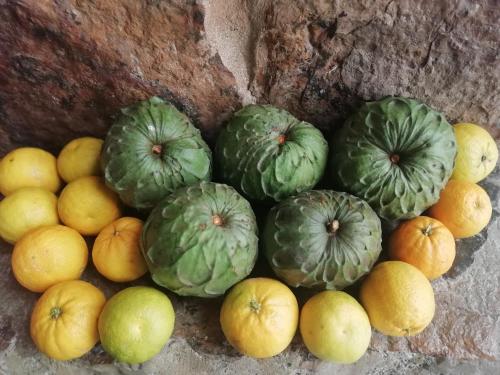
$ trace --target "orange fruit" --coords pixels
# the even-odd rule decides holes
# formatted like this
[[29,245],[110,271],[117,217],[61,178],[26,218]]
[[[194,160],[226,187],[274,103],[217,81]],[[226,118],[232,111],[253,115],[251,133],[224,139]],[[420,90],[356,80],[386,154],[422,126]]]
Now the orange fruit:
[[265,358],[274,356],[285,350],[292,340],[297,328],[299,312],[296,298],[290,289],[282,283],[276,280],[268,278],[252,278],[243,281],[234,286],[224,300],[220,314],[220,321],[223,333],[231,345],[245,355],[256,358]]
[[442,222],[451,232],[455,238],[465,238],[473,236],[477,234],[486,227],[491,218],[492,212],[492,207],[490,199],[486,191],[478,185],[471,182],[451,179],[441,193],[439,201],[429,209],[428,215]]
[[432,321],[435,310],[435,302],[433,289],[429,281],[423,273],[415,267],[407,263],[399,261],[386,261],[375,266],[363,282],[360,291],[360,300],[368,315],[372,326],[380,332],[389,336],[413,336],[424,330]]
[[136,218],[130,217],[123,217],[108,225],[100,232],[95,241],[93,246],[92,255],[93,262],[98,272],[110,280],[117,282],[125,282],[134,280],[144,275],[147,271],[147,266],[140,250],[140,237],[143,225],[142,221]]
[[488,176],[495,167],[498,160],[498,148],[495,141],[489,133],[484,129],[477,125],[469,123],[458,123],[453,128],[455,133],[457,144],[457,153],[452,179],[463,180],[476,183]]
[[102,177],[92,176],[85,176],[77,179],[69,183],[61,192],[58,203],[58,211],[61,221],[66,225],[77,230],[80,233],[84,235],[96,235],[106,226],[121,216],[121,210],[118,196],[105,185]]
[[88,249],[85,240],[76,230],[60,225],[51,225],[37,228],[29,232],[16,243],[12,256],[12,270],[17,281],[26,288],[34,292],[42,292],[60,282],[79,278],[85,269],[88,258]]
[[91,137],[83,137],[72,140],[64,146],[57,159],[57,165],[58,171],[63,180],[67,182],[70,182],[84,176],[97,176],[101,175],[100,161],[100,157],[103,140]]
[[300,331],[304,342],[309,351],[320,359],[345,364],[356,362],[367,350],[371,337],[371,328],[369,319],[363,307],[352,297],[345,292],[337,291],[323,291],[310,298],[303,307],[300,316]]
[[413,265],[423,272],[425,276],[431,280],[435,279],[448,271],[451,267],[455,258],[455,240],[452,233],[443,224],[437,220],[426,216],[420,216],[413,219],[403,222],[394,230],[389,239],[389,255],[391,259],[406,262]]
[[5,155],[0,162],[0,193],[7,196],[18,189],[25,187],[41,187],[54,193],[59,190],[61,183],[57,170],[56,159],[53,155],[46,151],[38,148],[26,147],[22,147],[14,150]]
[[59,220],[57,210],[57,197],[51,192],[42,188],[32,187],[25,187],[17,190],[0,201],[0,236],[6,241],[12,244],[16,243],[22,236],[31,230],[44,225],[51,225],[58,224]]
[[99,316],[105,303],[105,296],[100,290],[87,282],[79,280],[61,282],[47,289],[37,302],[32,313],[30,328],[31,337],[39,351],[51,358],[59,360],[68,360],[80,357],[92,349],[99,339],[97,326]]

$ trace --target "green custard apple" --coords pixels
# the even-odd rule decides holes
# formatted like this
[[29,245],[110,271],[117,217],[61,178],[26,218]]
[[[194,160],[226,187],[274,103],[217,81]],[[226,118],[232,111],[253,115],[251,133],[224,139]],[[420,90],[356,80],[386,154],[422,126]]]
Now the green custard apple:
[[306,122],[300,121],[284,110],[268,105],[248,105],[234,114],[220,134],[217,141],[215,153],[219,174],[223,181],[233,186],[247,197],[254,200],[272,200],[279,201],[297,193],[313,188],[321,179],[326,165],[328,150],[328,145],[321,132],[312,125]]
[[140,209],[151,209],[165,196],[180,187],[211,179],[211,169],[212,158],[210,149],[201,137],[199,130],[195,128],[187,117],[172,105],[157,97],[153,97],[147,100],[123,109],[121,115],[110,129],[104,143],[101,159],[106,183],[111,189],[118,193],[120,197],[127,205]]
[[144,225],[141,240],[141,248],[152,277],[156,283],[180,295],[186,296],[215,297],[223,294],[230,287],[247,276],[251,271],[256,261],[258,241],[256,219],[249,202],[230,186],[211,182],[202,182],[191,186],[181,188],[164,198],[153,210]]
[[331,144],[330,163],[330,173],[336,189],[349,192],[367,201],[379,216],[387,220],[409,219],[419,215],[439,199],[439,195],[452,174],[456,152],[456,141],[452,126],[447,121],[443,115],[418,101],[399,97],[389,97],[379,101],[367,102],[354,114],[349,118],[342,129],[335,135]]
[[284,200],[270,210],[264,229],[263,242],[265,254],[274,272],[289,285],[295,287],[301,286],[310,288],[340,290],[352,284],[370,270],[380,255],[382,236],[380,219],[365,201],[346,193],[327,190],[312,190]]

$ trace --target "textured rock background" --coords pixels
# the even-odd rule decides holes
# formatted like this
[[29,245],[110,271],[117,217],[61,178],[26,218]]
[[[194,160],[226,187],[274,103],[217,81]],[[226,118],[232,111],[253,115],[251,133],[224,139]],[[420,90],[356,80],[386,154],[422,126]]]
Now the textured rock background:
[[[484,125],[500,140],[500,96],[499,31],[500,5],[498,0],[383,1],[269,0],[86,0],[0,0],[0,155],[19,145],[35,145],[57,152],[69,139],[83,135],[104,136],[118,108],[154,94],[167,98],[188,114],[210,142],[226,118],[235,110],[250,102],[274,103],[328,131],[335,129],[359,102],[389,95],[404,95],[420,99],[446,114],[450,121],[470,121]],[[459,241],[456,265],[446,277],[434,282],[438,306],[434,323],[423,334],[411,339],[389,339],[375,333],[369,353],[354,367],[335,366],[317,361],[307,353],[298,337],[284,354],[264,362],[239,356],[224,340],[218,324],[219,299],[210,301],[172,297],[178,316],[175,335],[159,357],[137,369],[144,373],[174,372],[179,373],[297,373],[319,372],[388,374],[393,373],[500,373],[500,346],[500,217],[500,174],[498,170],[483,184],[493,198],[494,216],[488,229],[475,238]],[[29,313],[37,296],[16,285],[10,270],[10,246],[0,244],[0,255],[2,302],[0,306],[0,374],[53,373],[131,373],[134,368],[115,366],[99,346],[82,360],[56,364],[37,353],[28,336]],[[90,269],[85,276],[110,294],[122,287],[106,282]],[[270,274],[264,263],[254,273]],[[309,294],[300,290],[303,300]]]
[[376,99],[388,95],[405,95],[423,100],[446,114],[451,121],[474,121],[489,127],[496,136],[500,138],[498,22],[500,7],[497,0],[470,1],[464,0],[417,1],[403,0],[350,1],[300,0],[212,0],[208,1],[162,0],[101,0],[89,1],[67,0],[0,0],[0,151],[22,144],[40,145],[56,151],[69,139],[83,134],[104,135],[114,115],[120,107],[155,94],[172,101],[192,118],[211,140],[227,116],[242,105],[251,102],[268,102],[287,108],[296,115],[325,129],[335,128],[352,108],[362,100]]

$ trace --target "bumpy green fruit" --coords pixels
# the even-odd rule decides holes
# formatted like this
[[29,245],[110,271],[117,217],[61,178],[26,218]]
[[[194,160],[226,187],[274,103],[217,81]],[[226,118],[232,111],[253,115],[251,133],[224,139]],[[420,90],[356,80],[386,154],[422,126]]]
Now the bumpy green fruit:
[[144,226],[141,241],[142,251],[154,281],[180,295],[211,297],[222,295],[225,291],[250,273],[256,261],[258,240],[256,220],[250,204],[235,190],[227,185],[208,182],[204,182],[188,187],[180,188],[160,202],[151,213]]
[[103,148],[101,160],[107,185],[116,192],[126,204],[141,209],[150,209],[167,194],[173,192],[176,188],[211,179],[211,151],[201,137],[199,130],[192,125],[189,119],[172,105],[156,97],[152,98],[122,110],[122,114],[109,130]]
[[345,125],[334,137],[331,147],[331,173],[335,187],[340,190],[349,192],[367,201],[380,217],[388,220],[405,219],[416,217],[438,200],[440,192],[447,182],[453,170],[456,148],[456,143],[453,129],[442,114],[433,110],[423,103],[408,98],[390,97],[379,101],[365,103],[355,114],[348,119]]
[[284,110],[268,105],[249,105],[235,113],[221,133],[217,141],[215,153],[221,178],[251,199],[260,200],[274,199],[278,201],[295,194],[312,188],[321,178],[325,168],[328,150],[328,145],[320,131],[309,123],[300,121]]
[[312,190],[287,199],[271,209],[266,222],[263,241],[266,256],[275,273],[289,285],[295,287],[301,286],[327,289],[340,290],[352,284],[362,276],[369,272],[381,252],[381,224],[379,218],[366,202],[349,194],[326,190]]

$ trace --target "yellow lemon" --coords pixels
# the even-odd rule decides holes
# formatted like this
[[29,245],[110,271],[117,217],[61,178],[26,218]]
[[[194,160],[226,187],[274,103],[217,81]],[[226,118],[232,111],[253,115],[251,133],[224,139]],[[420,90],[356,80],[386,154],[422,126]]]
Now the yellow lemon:
[[477,125],[469,123],[459,123],[454,126],[454,130],[457,142],[457,154],[455,162],[455,167],[452,176],[453,179],[466,181],[474,183],[479,182],[490,174],[495,167],[498,160],[498,149],[494,140],[486,130]]
[[290,289],[282,283],[276,280],[268,278],[255,278],[244,280],[233,287],[223,302],[220,314],[220,319],[222,330],[229,343],[242,353],[255,358],[264,358],[271,357],[280,353],[289,345],[297,329],[299,312],[296,298]]
[[57,209],[57,197],[51,192],[42,188],[30,187],[25,187],[17,190],[13,193],[0,201],[0,236],[6,241],[12,244],[16,243],[24,234],[33,229],[41,226],[59,224]]
[[25,147],[16,149],[8,153],[0,162],[0,193],[6,196],[18,189],[24,187],[41,187],[55,193],[60,189],[61,181],[57,172],[56,159],[53,155],[48,152],[38,148]]
[[82,137],[70,141],[61,151],[57,159],[57,165],[58,171],[63,180],[67,182],[70,182],[84,176],[96,176],[101,175],[100,162],[100,157],[103,140],[91,137]]
[[300,319],[300,331],[305,344],[309,351],[320,359],[345,364],[356,362],[367,350],[371,337],[371,327],[369,319],[363,307],[351,296],[341,291],[324,291],[310,298],[302,308]]
[[389,336],[413,336],[424,330],[432,321],[435,311],[435,302],[433,289],[427,277],[417,268],[407,263],[399,261],[386,261],[375,266],[361,285],[360,300],[368,315],[372,326],[380,332]]
[[83,235],[96,235],[106,226],[121,216],[121,211],[118,196],[105,185],[101,177],[93,176],[86,176],[78,179],[68,184],[63,190],[60,195],[58,203],[58,211],[61,221],[66,225],[75,229]]
[[76,230],[60,225],[52,225],[40,227],[29,232],[16,243],[12,256],[12,270],[17,281],[26,288],[35,292],[42,292],[53,285],[63,281],[78,279],[85,269],[88,258],[88,249],[85,240]]
[[140,238],[143,225],[142,221],[136,218],[130,217],[123,217],[108,225],[100,232],[95,241],[93,246],[92,255],[93,262],[98,272],[110,280],[117,282],[125,282],[134,280],[144,275],[147,271],[147,266],[140,249]]

